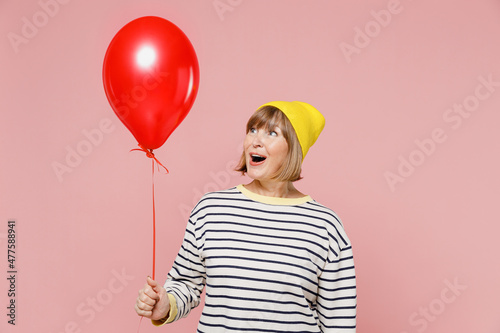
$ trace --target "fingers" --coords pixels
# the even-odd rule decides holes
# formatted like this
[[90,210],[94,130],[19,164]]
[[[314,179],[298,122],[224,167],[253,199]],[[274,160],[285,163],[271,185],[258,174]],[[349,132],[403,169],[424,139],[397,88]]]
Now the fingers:
[[137,302],[134,307],[137,314],[144,317],[149,318],[153,317],[152,316],[152,306],[150,310],[145,309],[143,303],[142,305],[138,302]]
[[148,275],[147,280],[147,284],[153,289],[154,293],[155,291],[158,295],[161,291],[162,287],[158,282],[154,280],[150,277]]
[[150,298],[154,300],[158,300],[159,298],[158,289],[157,291],[158,285],[158,283],[150,278],[148,277],[147,281],[148,283],[144,285],[143,290],[142,288],[139,292],[139,296],[142,293],[146,295]]
[[159,293],[154,289],[158,288],[158,283],[149,277],[147,279],[147,284],[144,285],[143,289],[139,290],[138,295],[135,306],[135,309],[139,316],[140,315],[149,318],[152,316],[154,308],[157,302],[160,298]]
[[147,284],[153,288],[153,289],[158,286],[158,282],[154,280],[149,276],[147,278]]
[[138,295],[137,300],[140,301],[145,304],[153,306],[157,301],[159,299],[159,295],[149,287],[145,287],[145,289],[140,290]]
[[[143,289],[139,291],[139,294],[136,301],[135,308],[136,312],[140,315],[148,318],[152,316],[152,312],[155,305],[156,305],[157,299],[156,297],[155,298],[150,297],[144,289]],[[154,295],[157,296],[155,292]],[[148,288],[150,288],[149,285]]]

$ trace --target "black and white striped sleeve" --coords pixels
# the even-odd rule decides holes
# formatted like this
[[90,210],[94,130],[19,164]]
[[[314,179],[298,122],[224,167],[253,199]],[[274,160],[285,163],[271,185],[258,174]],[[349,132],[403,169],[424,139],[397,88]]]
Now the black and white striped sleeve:
[[177,305],[177,314],[174,321],[187,316],[193,308],[197,307],[200,303],[200,296],[205,285],[206,277],[206,273],[204,264],[200,258],[199,251],[195,234],[195,223],[191,218],[188,223],[183,241],[181,247],[166,281],[164,286],[167,292],[171,294],[175,297]]
[[329,258],[319,278],[318,289],[318,316],[322,333],[352,333],[356,332],[356,319],[357,303],[356,282],[354,262],[352,248],[350,242],[345,233],[343,227],[338,219],[338,224],[331,229],[330,240]]

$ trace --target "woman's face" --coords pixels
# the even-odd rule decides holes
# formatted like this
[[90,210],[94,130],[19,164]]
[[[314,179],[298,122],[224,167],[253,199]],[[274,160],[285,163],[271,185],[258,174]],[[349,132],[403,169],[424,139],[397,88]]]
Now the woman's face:
[[268,181],[273,180],[272,178],[282,166],[286,159],[288,151],[288,145],[284,136],[280,128],[276,126],[272,131],[268,131],[265,127],[259,129],[251,128],[248,132],[245,138],[244,145],[245,156],[246,160],[247,174],[250,178],[257,180]]

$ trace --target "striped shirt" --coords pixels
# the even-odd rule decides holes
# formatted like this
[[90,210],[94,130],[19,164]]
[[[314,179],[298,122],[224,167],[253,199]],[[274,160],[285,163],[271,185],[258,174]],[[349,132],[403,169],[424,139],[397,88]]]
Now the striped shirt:
[[188,315],[191,309],[199,305],[201,293],[206,285],[205,302],[197,332],[204,333],[231,332],[294,332],[353,333],[356,329],[356,288],[354,264],[351,245],[340,220],[334,212],[307,196],[302,198],[274,198],[258,195],[240,185],[227,190],[205,194],[192,211],[181,248],[165,283],[165,287],[177,309],[171,320],[177,320]]

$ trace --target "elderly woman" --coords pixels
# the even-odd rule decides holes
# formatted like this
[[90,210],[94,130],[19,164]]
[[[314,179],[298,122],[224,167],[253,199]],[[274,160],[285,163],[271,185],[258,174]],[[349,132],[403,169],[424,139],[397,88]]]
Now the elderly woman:
[[164,286],[148,277],[144,288],[140,290],[135,307],[137,313],[152,320],[153,324],[160,325],[172,322],[188,315],[191,309],[199,305],[201,292],[206,285],[205,303],[198,327],[198,332],[356,332],[356,289],[354,265],[351,244],[337,215],[331,210],[296,189],[293,183],[300,179],[302,161],[324,127],[324,117],[308,103],[276,101],[263,105],[249,119],[240,164],[237,170],[247,174],[253,180],[248,184],[204,195],[191,213],[182,245]]

